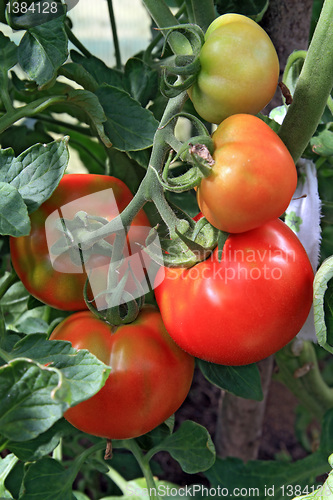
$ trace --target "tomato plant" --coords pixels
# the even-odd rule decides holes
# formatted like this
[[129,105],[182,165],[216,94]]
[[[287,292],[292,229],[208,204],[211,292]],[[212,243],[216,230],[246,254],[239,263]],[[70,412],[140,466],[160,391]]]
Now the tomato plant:
[[195,108],[199,115],[209,122],[218,124],[231,115],[238,113],[246,113],[255,114],[265,107],[274,96],[277,86],[279,74],[279,62],[274,46],[266,33],[257,23],[245,16],[237,14],[225,14],[214,20],[209,27],[205,35],[205,42],[201,49],[200,58],[201,68],[195,83],[188,91]]
[[[251,231],[230,235],[225,243],[221,261],[218,260],[218,249],[206,260],[189,269],[175,268],[165,268],[165,278],[155,291],[157,301],[167,330],[178,345],[194,356],[211,362],[228,365],[242,365],[257,362],[282,348],[299,332],[309,313],[312,302],[312,293],[313,271],[305,250],[293,232],[281,220],[274,220]],[[170,306],[170,296],[173,301]]]
[[224,231],[233,233],[250,230],[270,220],[281,216],[288,206],[296,188],[297,182],[297,171],[291,155],[277,134],[264,122],[258,118],[251,115],[238,114],[230,117],[221,123],[213,135],[214,147],[213,157],[215,161],[210,175],[202,180],[197,190],[197,198],[200,209],[207,219],[217,228]]
[[193,375],[194,359],[178,347],[166,332],[159,312],[151,306],[146,306],[135,321],[131,324],[118,327],[116,331],[112,332],[110,326],[88,311],[79,312],[70,316],[57,326],[51,336],[51,340],[67,340],[77,349],[87,349],[107,365],[111,366],[111,372],[104,386],[95,396],[67,410],[64,417],[77,428],[87,433],[111,439],[126,439],[139,436],[150,431],[172,415],[184,401],[190,388]]
[[[132,199],[132,195],[128,187],[120,180],[114,177],[94,174],[66,174],[61,180],[53,195],[31,215],[31,231],[29,235],[10,239],[11,258],[15,270],[28,291],[34,296],[46,304],[62,310],[79,310],[87,308],[83,295],[83,290],[87,277],[86,270],[91,269],[99,283],[100,292],[106,287],[105,268],[98,269],[110,260],[106,256],[94,255],[85,263],[85,271],[80,262],[72,262],[69,251],[62,252],[59,256],[52,255],[50,250],[61,234],[58,228],[51,231],[47,240],[45,225],[46,219],[55,211],[58,218],[61,209],[65,210],[66,218],[72,219],[78,210],[85,210],[91,217],[96,216],[111,220],[121,212]],[[145,228],[149,227],[149,219],[142,210],[134,219],[128,236],[131,249],[135,248],[134,243],[144,244],[147,233]],[[106,189],[113,189],[113,195],[109,195],[108,200],[101,196],[92,198],[88,196]],[[78,206],[77,200],[85,196]]]
[[[2,497],[20,500],[70,498],[101,500],[112,498],[217,497],[249,493],[252,485],[258,498],[305,494],[311,498],[318,476],[327,474],[333,445],[332,332],[332,226],[333,62],[332,1],[200,0],[132,0],[130,12],[125,3],[106,0],[94,12],[78,0],[43,2],[43,13],[34,2],[0,0],[0,477]],[[97,19],[102,20],[97,38],[113,35],[107,60],[93,38]],[[80,38],[82,19],[89,20],[89,35]],[[255,117],[276,91],[280,63],[281,85],[273,100]],[[91,288],[84,303],[82,289],[88,275]],[[193,374],[193,355],[197,356],[194,383],[186,397]],[[150,39],[145,49],[140,34]],[[205,216],[193,217],[201,208]],[[88,174],[64,174],[83,170]],[[132,15],[136,22],[127,30]],[[109,14],[110,30],[104,23]],[[161,307],[144,306],[145,301]]]

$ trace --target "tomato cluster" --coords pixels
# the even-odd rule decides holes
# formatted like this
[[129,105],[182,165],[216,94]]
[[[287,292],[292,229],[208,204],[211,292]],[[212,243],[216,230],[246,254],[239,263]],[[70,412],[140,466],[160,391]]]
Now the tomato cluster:
[[[297,334],[307,318],[312,302],[313,271],[305,250],[293,232],[279,219],[289,204],[297,183],[297,173],[293,160],[284,144],[265,122],[254,116],[272,97],[276,88],[279,66],[275,50],[266,33],[252,20],[236,14],[228,14],[215,20],[208,29],[200,56],[201,68],[197,81],[188,92],[197,111],[205,120],[220,124],[213,135],[214,149],[214,164],[209,175],[203,179],[197,189],[197,201],[203,215],[217,229],[230,233],[221,252],[218,248],[204,261],[189,269],[177,268],[161,268],[157,276],[155,294],[159,310],[146,305],[133,323],[114,328],[88,311],[83,295],[83,289],[89,273],[96,273],[101,292],[105,289],[110,255],[92,253],[84,262],[73,260],[73,252],[66,250],[56,253],[57,244],[65,229],[58,224],[48,236],[46,229],[49,218],[73,220],[78,211],[85,211],[98,224],[101,217],[110,221],[129,204],[133,197],[125,184],[114,177],[86,174],[66,174],[51,197],[31,216],[31,232],[29,236],[10,239],[13,266],[28,291],[44,303],[56,308],[75,312],[57,326],[51,336],[51,340],[68,340],[76,349],[88,349],[112,369],[104,387],[90,399],[66,411],[65,418],[78,428],[88,433],[112,439],[126,439],[144,434],[163,422],[182,404],[189,390],[193,375],[194,357],[225,365],[242,365],[256,362],[278,351]],[[136,216],[127,234],[129,246],[135,240],[138,250],[145,243],[149,221],[142,209]],[[108,188],[112,188],[112,196],[105,198],[100,193]],[[115,242],[112,235],[105,240],[110,243]]]
[[[120,326],[116,330],[88,310],[82,293],[88,274],[94,273],[102,292],[106,287],[107,269],[111,257],[93,253],[84,264],[84,268],[77,262],[73,261],[69,251],[61,251],[58,256],[53,246],[62,234],[56,224],[62,218],[70,221],[79,210],[84,211],[91,217],[103,217],[110,221],[125,209],[132,198],[131,192],[123,182],[113,177],[91,174],[65,174],[51,197],[36,211],[31,215],[31,231],[28,236],[10,239],[12,263],[18,275],[29,292],[43,302],[55,308],[72,311],[78,311],[68,317],[56,327],[50,338],[70,341],[75,349],[87,349],[112,368],[111,373],[102,389],[93,397],[69,409],[63,416],[81,431],[111,439],[126,439],[138,436],[150,431],[172,415],[183,402],[190,388],[193,376],[194,358],[178,347],[166,331],[159,310],[146,305],[137,319],[132,324]],[[125,247],[123,257],[127,257],[126,248],[131,255],[144,244],[150,224],[146,214],[141,210],[135,217],[127,234],[128,243]],[[51,215],[51,230],[47,235],[48,220]],[[115,238],[111,236],[106,239],[112,243]]]

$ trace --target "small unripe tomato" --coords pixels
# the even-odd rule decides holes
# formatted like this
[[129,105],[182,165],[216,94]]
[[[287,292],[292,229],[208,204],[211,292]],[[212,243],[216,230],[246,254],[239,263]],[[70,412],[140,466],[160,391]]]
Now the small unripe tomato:
[[256,114],[268,104],[275,94],[279,76],[279,63],[277,54],[272,42],[267,34],[256,22],[245,16],[237,14],[226,14],[215,19],[206,32],[205,39],[200,55],[201,68],[196,83],[187,91],[198,114],[208,122],[218,124],[230,115],[238,113]]

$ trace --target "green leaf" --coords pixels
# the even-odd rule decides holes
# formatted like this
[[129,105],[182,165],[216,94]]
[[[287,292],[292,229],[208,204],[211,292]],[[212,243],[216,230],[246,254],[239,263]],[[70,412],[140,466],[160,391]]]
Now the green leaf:
[[22,316],[22,320],[18,323],[17,328],[21,333],[28,334],[42,333],[46,334],[48,331],[49,327],[48,323],[41,318],[32,316],[32,314],[29,314],[29,316],[24,318]]
[[[1,300],[1,308],[5,318],[7,326],[11,328],[15,325],[17,321],[20,321],[21,316],[27,309],[27,305],[29,294],[22,283],[20,281],[13,284]],[[0,282],[1,284],[8,275],[7,273],[3,278],[1,278]]]
[[328,156],[333,156],[333,130],[326,128],[310,139],[310,143],[313,151],[317,154],[321,156],[330,157]]
[[[69,155],[67,146],[68,140],[68,136],[48,144],[36,144],[25,151],[15,158],[13,150],[10,148],[4,150],[0,149],[0,182],[5,182],[10,184],[11,188],[15,188],[24,201],[28,208],[29,212],[36,210],[45,200],[49,198],[59,183],[67,166],[69,159]],[[21,207],[18,203],[16,210]],[[1,233],[8,234],[17,235],[11,233]],[[23,220],[22,213],[20,218]],[[21,230],[20,235],[23,234]]]
[[103,123],[107,121],[103,108],[95,94],[89,91],[85,90],[74,90],[69,92],[68,97],[68,105],[72,104],[78,107],[84,111],[87,115],[96,128],[97,132],[101,139],[107,147],[111,147],[112,144],[110,142],[104,131]]
[[92,75],[80,64],[71,62],[65,64],[59,69],[59,73],[69,79],[74,81],[80,85],[86,90],[93,92],[98,88],[98,84]]
[[314,302],[313,301],[315,327],[318,343],[329,352],[333,354],[333,345],[328,344],[327,329],[325,321],[324,299],[328,286],[329,281],[333,278],[333,255],[323,262],[315,276],[313,288]]
[[56,500],[75,500],[72,490],[73,477],[73,472],[71,468],[65,469],[58,461],[48,457],[46,457],[30,465],[24,478],[23,485],[24,494],[20,496],[20,500],[35,500],[39,499]]
[[225,13],[237,13],[245,15],[252,18],[257,21],[261,20],[261,19],[267,8],[270,0],[216,0],[215,4],[218,12],[221,15]]
[[45,335],[41,334],[30,334],[18,342],[10,354],[13,358],[24,357],[32,359],[41,364],[52,363],[52,367],[60,371],[70,390],[71,399],[70,402],[71,406],[89,398],[99,391],[104,384],[111,370],[87,350],[83,349],[78,351],[71,347],[70,342],[53,340],[51,341],[47,340]]
[[16,188],[5,182],[0,182],[0,235],[20,236],[29,234],[31,226],[27,208],[22,197]]
[[[91,500],[86,495],[81,492],[77,491],[73,491],[73,494],[76,500]],[[119,496],[118,499],[119,500]]]
[[91,75],[98,85],[106,84],[122,89],[124,88],[123,79],[123,75],[120,71],[110,68],[101,60],[93,56],[89,57],[89,59],[83,56],[76,51],[72,50],[70,53],[73,62],[79,64]]
[[65,14],[65,9],[60,0],[43,0],[42,4],[42,8],[38,7],[39,3],[32,1],[28,2],[28,7],[26,12],[19,12],[18,14],[14,13],[16,0],[11,0],[12,8],[7,13],[8,24],[14,29],[18,30],[23,29],[27,30],[32,27],[40,25],[50,21]]
[[[7,129],[1,134],[0,139],[2,149],[10,148],[14,149],[15,155],[18,155],[35,144],[38,143],[49,143],[53,141],[53,137],[43,130],[41,123],[37,122],[36,121],[34,129],[29,128],[25,125],[15,125]],[[63,135],[68,134],[68,128],[65,129]]]
[[141,103],[142,107],[146,107],[150,100],[153,100],[158,90],[158,73],[152,69],[140,59],[134,57],[128,60],[125,66],[125,76],[124,80],[125,88],[132,97]]
[[134,161],[129,158],[126,153],[120,151],[114,148],[110,148],[107,152],[109,158],[110,170],[110,174],[118,178],[124,182],[129,188],[134,194],[139,186],[145,174],[145,170],[142,168]]
[[126,92],[116,87],[104,84],[95,93],[104,109],[105,113],[107,117],[107,121],[104,125],[105,131],[110,140],[115,148],[124,151],[134,151],[144,149],[152,146],[154,135],[159,124],[150,111],[144,108]]
[[261,401],[263,398],[263,394],[261,386],[260,374],[256,364],[241,366],[227,366],[211,363],[198,359],[198,365],[205,378],[213,384],[239,397]]
[[3,71],[7,71],[11,68],[16,65],[17,61],[17,45],[13,42],[0,31],[0,67]]
[[300,51],[295,51],[290,54],[286,63],[285,71],[283,77],[283,82],[287,87],[292,96],[293,95],[303,66],[306,55],[306,51],[302,50],[298,50]]
[[274,500],[283,500],[288,497],[292,498],[304,492],[312,491],[311,488],[316,488],[318,484],[317,477],[327,472],[329,468],[327,461],[327,457],[331,452],[333,445],[332,439],[333,433],[333,410],[329,410],[323,420],[321,441],[319,449],[311,455],[292,463],[262,460],[250,461],[246,463],[237,458],[218,458],[213,466],[204,473],[213,488],[222,488],[232,496],[236,496],[237,492],[243,491],[242,498],[246,499],[255,498],[259,500],[267,500],[267,498],[274,498]]
[[17,358],[0,368],[0,434],[13,441],[28,441],[35,438],[50,428],[56,421],[60,419],[66,409],[96,394],[104,384],[111,370],[88,351],[84,350],[75,351],[69,342],[47,340],[45,335],[39,334],[31,334],[17,342],[11,352],[6,354],[2,352],[1,356]]
[[[333,500],[333,471],[331,471],[328,476],[328,477],[322,486],[318,487],[315,491],[313,491],[308,494],[300,496],[295,497],[294,500]],[[331,467],[333,466],[333,455],[330,455],[329,460]],[[305,491],[302,492],[305,493]]]
[[19,45],[18,52],[18,60],[22,68],[29,76],[33,80],[41,87],[45,85],[54,79],[57,73],[58,68],[66,61],[68,54],[67,46],[68,44],[67,36],[65,32],[64,23],[65,15],[51,21],[29,29],[23,37]]
[[65,410],[69,407],[70,395],[69,387],[60,371],[39,365],[30,359],[16,359],[5,365],[0,370],[0,433],[9,439],[17,441],[24,441],[32,439],[44,432],[62,417]]
[[155,453],[158,451],[168,451],[173,458],[179,462],[184,472],[192,474],[209,469],[215,461],[215,451],[213,443],[207,429],[194,422],[188,420],[183,423],[177,431],[165,439],[151,451]]
[[154,429],[140,437],[136,438],[137,443],[139,444],[140,448],[144,450],[148,450],[154,447],[159,445],[167,437],[171,435],[173,431],[175,418],[173,414],[171,417]]
[[8,454],[5,458],[0,458],[0,498],[3,499],[12,499],[10,492],[6,489],[5,485],[5,481],[8,475],[18,461],[18,458],[12,454]]
[[50,429],[31,440],[22,442],[12,441],[6,441],[6,448],[16,455],[21,460],[27,462],[32,462],[40,459],[52,452],[59,443],[61,438],[73,432],[73,427],[65,419],[61,419],[54,424]]

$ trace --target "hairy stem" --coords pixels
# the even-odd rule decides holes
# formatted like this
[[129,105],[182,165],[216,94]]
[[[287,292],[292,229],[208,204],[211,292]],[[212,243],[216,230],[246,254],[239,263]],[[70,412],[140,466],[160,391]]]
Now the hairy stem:
[[5,279],[1,284],[0,287],[0,301],[2,298],[13,284],[18,281],[19,281],[19,279],[15,272],[13,270]]
[[276,353],[275,358],[279,368],[276,378],[287,386],[298,399],[301,404],[320,420],[326,411],[333,407],[333,389],[328,386],[323,379],[319,370],[317,358],[313,344],[308,341],[304,342],[297,340]]
[[92,55],[89,51],[74,34],[70,27],[69,27],[67,23],[65,23],[65,30],[68,38],[73,44],[82,54],[88,58],[92,57]]
[[157,493],[157,490],[153,475],[149,463],[149,461],[145,459],[143,453],[135,441],[135,440],[131,439],[123,442],[126,443],[126,448],[132,452],[138,463],[145,478],[147,485],[148,492],[150,500],[159,500],[160,498]]
[[50,97],[46,97],[38,99],[26,105],[16,109],[14,112],[7,113],[0,118],[0,134],[8,128],[19,120],[23,118],[33,116],[43,111],[50,106],[57,103],[67,101],[67,96],[58,96]]
[[164,219],[170,230],[170,234],[174,235],[175,226],[178,220],[176,216],[165,200],[163,189],[157,179],[163,165],[169,146],[166,139],[170,137],[170,131],[174,129],[177,118],[172,119],[182,108],[187,96],[186,91],[178,96],[169,100],[159,126],[155,134],[153,147],[148,170],[137,191],[133,198],[120,215],[116,217],[111,221],[95,231],[87,234],[85,239],[81,241],[82,248],[86,245],[90,245],[112,234],[119,226],[119,217],[124,227],[129,227],[137,213],[142,209],[146,202],[150,201],[154,201],[155,205],[162,211]]
[[332,21],[333,17],[333,4],[332,0],[325,0],[319,21],[315,31],[298,81],[296,87],[292,102],[279,132],[279,135],[286,145],[290,152],[295,162],[300,158],[317,127],[323,113],[331,91],[333,86],[333,25]]
[[[174,16],[164,0],[143,0],[143,2],[150,15],[156,24],[159,29],[167,28],[178,25],[179,23],[178,19]],[[178,55],[185,55],[191,53],[191,47],[186,37],[178,32],[173,32],[169,38],[169,44],[173,52]]]

